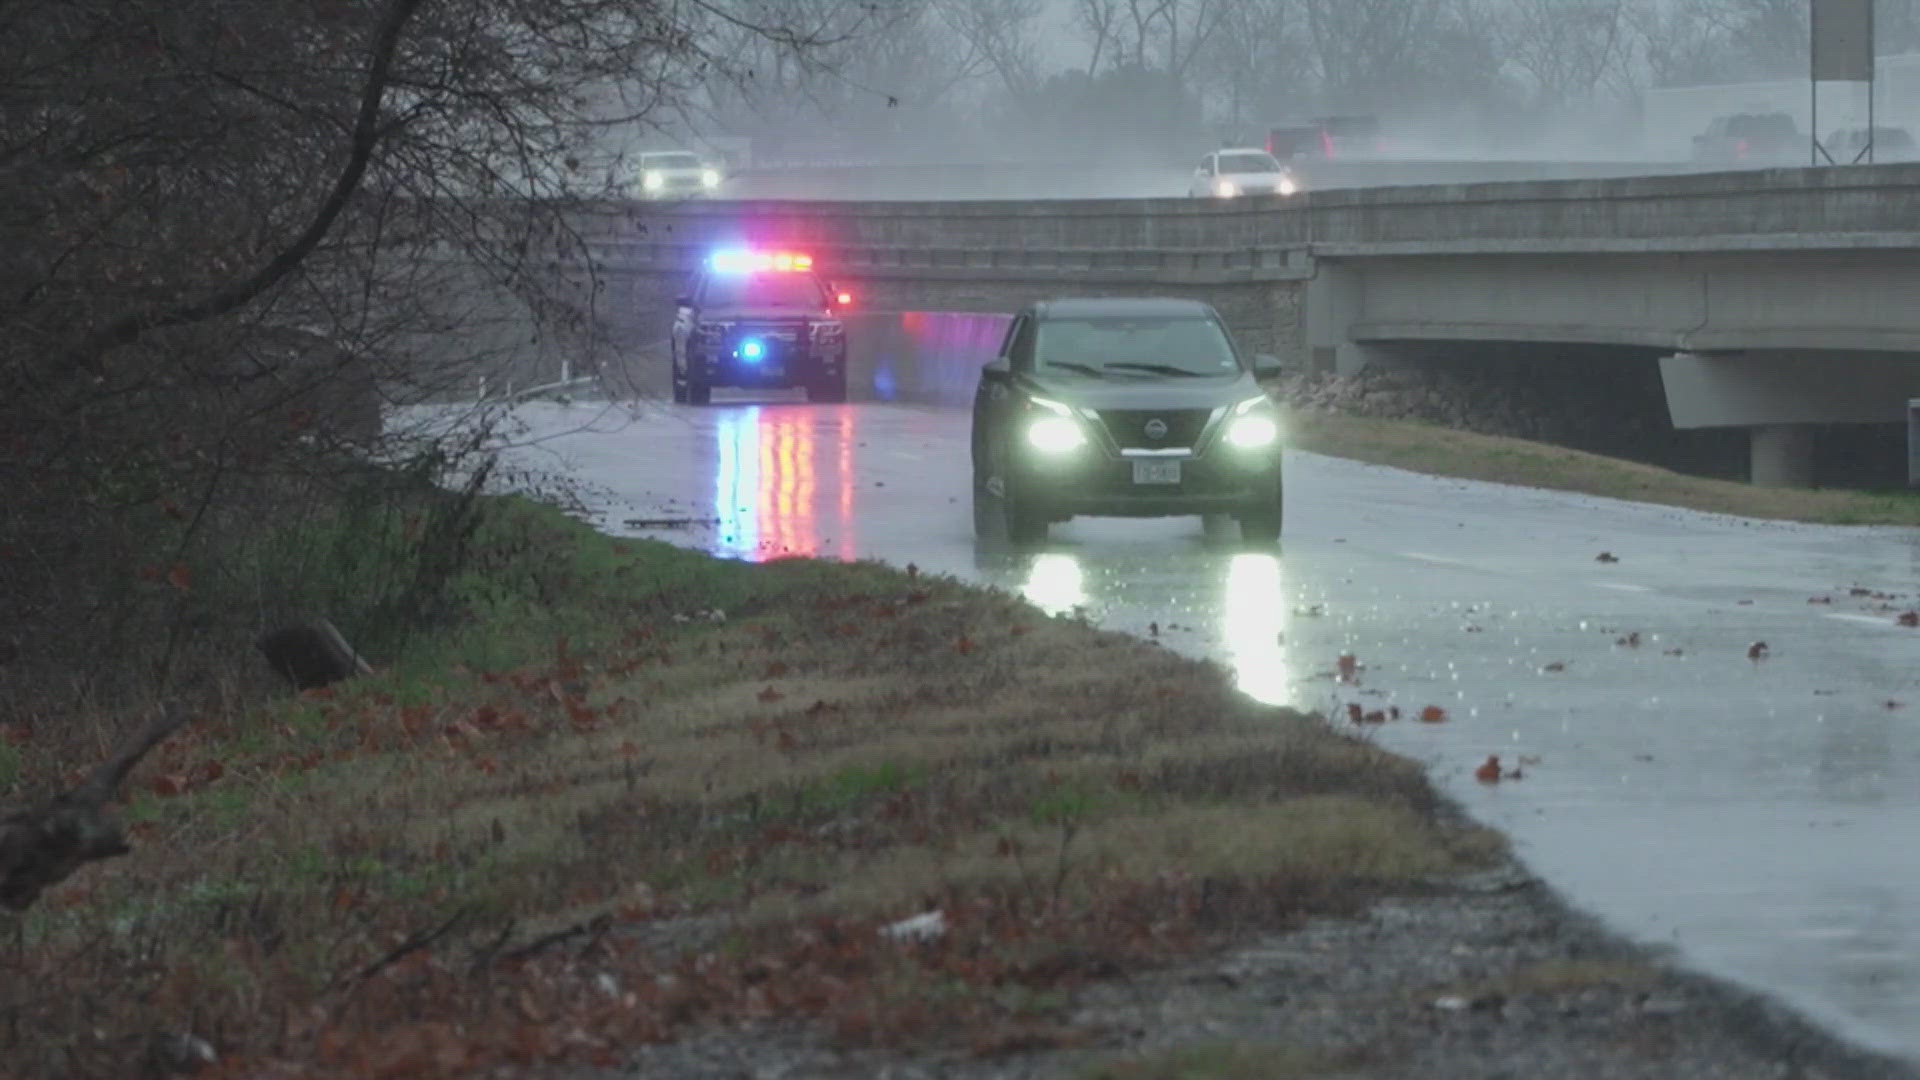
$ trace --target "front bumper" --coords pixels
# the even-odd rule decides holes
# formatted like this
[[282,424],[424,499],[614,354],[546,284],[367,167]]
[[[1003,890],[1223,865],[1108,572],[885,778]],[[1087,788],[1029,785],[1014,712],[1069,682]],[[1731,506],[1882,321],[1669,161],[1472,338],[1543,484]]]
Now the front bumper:
[[762,357],[752,360],[741,357],[736,348],[727,346],[690,350],[688,357],[688,375],[710,386],[740,388],[785,388],[832,381],[842,377],[846,368],[845,345],[835,348],[805,344],[783,346],[771,346]]
[[642,200],[683,199],[706,196],[712,194],[715,189],[704,186],[698,179],[690,180],[669,180],[660,188],[648,189],[641,185],[639,190]]
[[[1057,517],[1076,515],[1142,517],[1241,512],[1268,505],[1279,498],[1283,476],[1281,453],[1277,446],[1250,452],[1219,444],[1203,455],[1115,456],[1089,444],[1076,451],[1053,455],[1028,448],[1016,454],[1010,466],[1011,478],[1021,498]],[[1178,463],[1178,483],[1146,482],[1137,479],[1136,463],[1153,462],[1148,472],[1164,468],[1169,463]]]

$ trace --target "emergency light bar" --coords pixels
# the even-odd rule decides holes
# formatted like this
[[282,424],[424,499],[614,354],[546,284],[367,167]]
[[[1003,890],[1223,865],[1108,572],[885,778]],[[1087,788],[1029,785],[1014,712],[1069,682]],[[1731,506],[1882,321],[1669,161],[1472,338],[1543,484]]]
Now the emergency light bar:
[[744,249],[730,249],[714,252],[709,258],[709,265],[716,272],[729,273],[809,271],[813,266],[813,257],[809,254],[786,252],[769,252]]

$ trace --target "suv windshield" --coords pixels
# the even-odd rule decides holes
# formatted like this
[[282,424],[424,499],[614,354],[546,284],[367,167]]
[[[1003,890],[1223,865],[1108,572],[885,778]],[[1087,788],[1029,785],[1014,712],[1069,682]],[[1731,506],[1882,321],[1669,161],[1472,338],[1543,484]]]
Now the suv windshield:
[[1179,377],[1231,377],[1240,373],[1239,365],[1224,331],[1211,318],[1189,317],[1116,317],[1040,320],[1034,350],[1035,371],[1045,374],[1137,378],[1160,375]]
[[809,273],[767,273],[713,274],[708,277],[701,298],[704,307],[771,307],[804,309],[825,307],[825,292]]
[[685,169],[689,170],[701,168],[701,161],[696,155],[689,153],[661,153],[657,154],[643,155],[641,162],[642,168],[653,169]]
[[1280,172],[1282,168],[1274,157],[1263,153],[1235,153],[1218,155],[1218,171],[1223,174],[1271,173]]

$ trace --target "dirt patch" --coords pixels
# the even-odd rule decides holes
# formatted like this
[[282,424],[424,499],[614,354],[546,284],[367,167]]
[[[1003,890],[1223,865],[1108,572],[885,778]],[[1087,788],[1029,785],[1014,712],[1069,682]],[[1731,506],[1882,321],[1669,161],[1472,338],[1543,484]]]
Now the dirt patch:
[[1723,1078],[1786,1077],[1873,1080],[1914,1077],[1913,1067],[1846,1048],[1760,998],[1670,968],[1659,956],[1622,944],[1567,908],[1538,882],[1511,865],[1376,902],[1358,916],[1313,918],[1296,930],[1248,935],[1231,946],[1086,987],[1061,1011],[1068,1025],[1101,1033],[1098,1045],[985,1054],[970,1051],[905,1057],[895,1052],[839,1047],[804,1026],[768,1023],[645,1048],[621,1071],[575,1075],[575,1080],[658,1075],[693,1078],[772,1076],[798,1080],[861,1075],[991,1080],[1068,1077],[1083,1080],[1290,1080],[1297,1077],[1398,1080],[1434,1077]]

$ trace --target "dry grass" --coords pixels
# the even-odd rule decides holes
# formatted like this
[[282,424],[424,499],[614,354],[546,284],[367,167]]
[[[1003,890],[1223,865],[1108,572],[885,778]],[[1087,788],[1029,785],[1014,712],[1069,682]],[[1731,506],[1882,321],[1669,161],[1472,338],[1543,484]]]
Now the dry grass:
[[[1297,713],[1256,705],[1232,691],[1218,669],[1072,621],[1049,619],[1010,597],[865,566],[721,563],[657,544],[620,544],[557,524],[533,550],[545,565],[570,566],[561,609],[447,645],[445,667],[388,674],[261,712],[209,718],[150,763],[126,812],[138,842],[132,857],[84,872],[29,916],[18,972],[0,992],[0,1060],[64,1066],[70,1075],[120,1075],[149,1031],[190,1026],[225,1050],[230,1075],[460,1075],[489,1063],[614,1059],[616,1047],[700,1022],[817,1016],[852,1043],[972,1040],[979,1051],[1079,1037],[1051,1026],[1071,985],[1412,886],[1496,855],[1497,838],[1444,820],[1418,767]],[[38,736],[15,747],[21,775],[52,781],[74,747]],[[889,945],[880,928],[928,909],[943,912],[946,933],[920,946]],[[718,607],[729,615],[719,624],[673,616]]]
[[1304,413],[1296,415],[1290,427],[1292,444],[1307,451],[1437,475],[1570,491],[1748,517],[1845,525],[1920,525],[1920,497],[1908,492],[1864,492],[1833,489],[1809,490],[1759,488],[1736,482],[1695,477],[1652,466],[1519,439],[1487,435],[1415,422]]

